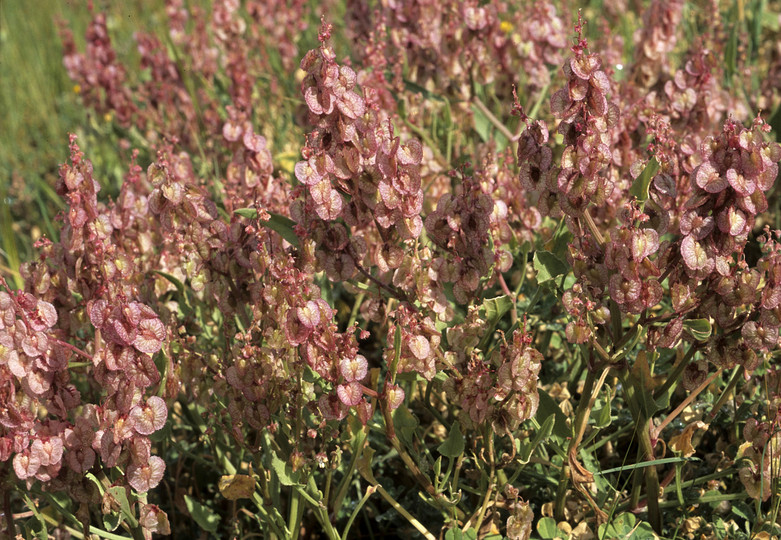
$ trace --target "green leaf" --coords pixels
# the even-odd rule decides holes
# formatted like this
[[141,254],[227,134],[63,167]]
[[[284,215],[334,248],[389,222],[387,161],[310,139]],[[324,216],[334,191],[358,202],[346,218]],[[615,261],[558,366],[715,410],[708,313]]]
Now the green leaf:
[[543,540],[547,540],[559,538],[565,538],[566,536],[557,526],[556,522],[553,518],[547,517],[542,517],[537,525],[537,530],[540,536]]
[[536,251],[534,255],[534,267],[537,274],[537,280],[539,284],[553,279],[556,277],[569,272],[569,265],[550,252],[546,251]]
[[127,495],[127,490],[121,486],[108,487],[107,491],[117,502],[120,506],[121,514],[131,527],[136,527],[138,523],[135,515],[130,505]]
[[433,93],[421,86],[410,80],[404,79],[404,83],[406,90],[416,93],[421,94],[427,100],[434,100],[442,102],[446,102],[445,98],[438,94]]
[[657,160],[652,157],[648,162],[640,175],[634,180],[630,189],[630,194],[636,197],[639,201],[643,202],[648,199],[650,183],[658,171],[660,166]]
[[541,425],[534,438],[530,441],[523,443],[517,438],[516,441],[519,447],[518,454],[518,458],[521,463],[525,464],[529,462],[531,455],[536,448],[543,440],[547,440],[551,433],[556,422],[556,414],[550,414]]
[[610,425],[611,421],[611,397],[608,391],[604,405],[600,408],[594,410],[592,416],[595,420],[595,427],[600,428],[604,428]]
[[488,325],[492,325],[498,322],[513,306],[513,301],[507,294],[499,297],[484,300],[480,310],[481,317]]
[[152,273],[159,275],[164,278],[175,286],[179,294],[184,298],[184,285],[179,279],[172,275],[168,273],[156,270],[151,270]]
[[474,123],[474,128],[483,142],[487,142],[490,140],[491,124],[486,115],[474,104],[472,108]]
[[258,214],[257,209],[251,208],[242,208],[234,211],[234,213],[238,215],[246,218],[253,219],[257,218]]
[[474,528],[470,528],[465,531],[463,531],[457,527],[454,527],[445,532],[445,537],[444,535],[445,540],[475,540],[477,537],[477,532]]
[[446,440],[438,446],[437,450],[444,456],[450,458],[456,458],[463,453],[465,446],[464,436],[461,431],[460,424],[457,420],[452,426]]
[[275,454],[273,454],[271,464],[279,479],[280,483],[284,486],[291,486],[299,483],[300,471],[294,472],[289,464],[282,460]]
[[402,405],[393,412],[393,421],[398,437],[407,448],[411,450],[413,448],[412,439],[415,431],[419,424],[418,420],[409,410],[405,405]]
[[201,504],[193,498],[188,495],[184,495],[184,498],[187,509],[200,528],[208,532],[215,532],[219,524],[220,518],[209,508]]
[[631,533],[636,521],[635,516],[629,513],[622,513],[609,523],[600,525],[598,536],[600,538],[630,538]]
[[692,336],[699,341],[704,341],[708,339],[712,332],[712,327],[710,321],[706,319],[690,319],[683,322],[684,329],[687,329]]
[[106,531],[112,532],[119,528],[123,521],[122,517],[122,513],[118,512],[110,512],[107,514],[103,514],[102,519],[103,526]]
[[495,142],[497,152],[501,152],[507,146],[509,142],[506,136],[499,131],[495,129],[493,124],[488,117],[480,108],[473,104],[472,108],[474,123],[474,128],[480,137],[482,141],[486,143],[492,140]]
[[[295,222],[287,217],[272,213],[267,213],[270,217],[268,221],[259,220],[260,224],[278,233],[287,241],[292,245],[298,247],[299,245],[299,240],[293,229]],[[258,218],[258,213],[257,209],[251,208],[242,208],[234,211],[234,213],[246,218],[253,219]]]
[[555,425],[552,431],[555,436],[562,438],[566,438],[572,435],[571,430],[567,425],[567,418],[553,398],[544,390],[538,388],[539,400],[539,406],[535,418],[540,425],[544,425],[549,416],[554,416],[555,420]]
[[627,472],[648,467],[682,463],[696,461],[700,461],[700,458],[690,457],[671,457],[641,462],[613,468],[592,473],[595,476],[602,476],[618,472]]
[[39,527],[37,531],[35,531],[35,536],[41,540],[48,540],[49,537],[46,523],[37,506],[25,492],[21,491],[19,492],[24,499],[26,505],[32,512],[37,522]]

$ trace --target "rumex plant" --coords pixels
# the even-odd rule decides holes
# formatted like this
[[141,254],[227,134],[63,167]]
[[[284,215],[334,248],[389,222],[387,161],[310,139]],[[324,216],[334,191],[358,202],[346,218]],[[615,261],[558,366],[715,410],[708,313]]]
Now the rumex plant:
[[[20,268],[21,289],[0,278],[0,478],[4,485],[2,523],[8,534],[147,538],[205,531],[216,536],[344,539],[378,530],[429,537],[619,537],[637,534],[676,536],[684,527],[693,532],[687,506],[724,500],[736,505],[735,517],[709,513],[717,538],[778,531],[779,379],[775,365],[781,325],[781,232],[771,229],[781,148],[773,139],[778,113],[759,112],[735,75],[740,68],[765,105],[777,104],[779,95],[756,77],[778,71],[778,55],[744,49],[724,34],[752,31],[752,44],[779,34],[758,15],[728,14],[714,28],[698,24],[699,11],[680,2],[649,2],[633,33],[609,30],[618,9],[574,11],[568,3],[352,1],[313,6],[300,2],[166,2],[166,33],[137,33],[137,70],[113,47],[109,14],[91,12],[83,49],[63,24],[64,65],[84,105],[112,123],[111,139],[122,156],[124,181],[112,192],[87,154],[93,134],[70,135],[69,157],[54,188],[64,204],[58,237],[35,242],[37,257]],[[594,35],[587,20],[608,30]],[[345,26],[332,26],[340,9]]]

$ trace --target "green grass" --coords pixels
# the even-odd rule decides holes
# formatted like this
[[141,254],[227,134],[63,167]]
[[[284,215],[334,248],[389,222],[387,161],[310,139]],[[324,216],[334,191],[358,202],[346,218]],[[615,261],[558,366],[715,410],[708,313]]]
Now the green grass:
[[[0,269],[13,277],[17,285],[21,285],[17,270],[19,262],[29,260],[32,254],[30,239],[44,235],[56,240],[58,227],[54,220],[64,205],[54,190],[59,165],[68,157],[68,133],[77,133],[83,150],[104,141],[100,151],[101,159],[95,161],[96,177],[101,183],[117,185],[119,159],[116,149],[104,146],[109,141],[100,136],[101,126],[105,127],[105,119],[92,118],[81,104],[77,93],[63,66],[58,21],[66,21],[80,47],[84,41],[84,32],[91,16],[84,3],[55,0],[0,0],[0,106],[3,112],[0,116]],[[140,28],[149,27],[156,17],[164,15],[162,1],[150,10],[148,3],[137,1],[112,6],[108,26],[114,44],[123,60],[134,57],[132,33]]]

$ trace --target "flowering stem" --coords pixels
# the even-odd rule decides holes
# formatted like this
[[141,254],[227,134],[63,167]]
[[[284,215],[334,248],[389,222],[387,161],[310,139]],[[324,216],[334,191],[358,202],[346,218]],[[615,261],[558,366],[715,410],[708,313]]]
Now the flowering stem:
[[513,304],[513,308],[510,313],[511,317],[511,323],[515,324],[518,318],[517,311],[517,294],[513,294],[509,289],[501,273],[497,273],[500,286],[503,292],[512,300]]
[[381,289],[386,291],[391,297],[407,304],[412,311],[417,312],[417,308],[411,303],[404,292],[396,288],[382,282],[377,279],[368,272],[363,267],[357,259],[352,250],[348,250],[348,252],[359,272]]
[[53,341],[59,345],[66,348],[83,357],[87,359],[92,363],[93,361],[93,357],[87,353],[76,347],[68,343],[58,339],[54,338]]
[[589,213],[587,207],[583,211],[583,217],[586,224],[588,228],[594,237],[598,244],[601,249],[604,246],[605,240]]
[[721,374],[722,368],[719,369],[694,390],[690,394],[684,401],[657,426],[651,429],[651,433],[650,433],[652,441],[657,441],[658,436],[667,425],[674,419],[708,386]]
[[513,135],[510,131],[486,106],[476,95],[473,99],[473,103],[487,118],[502,134],[509,141],[514,141],[520,138]]

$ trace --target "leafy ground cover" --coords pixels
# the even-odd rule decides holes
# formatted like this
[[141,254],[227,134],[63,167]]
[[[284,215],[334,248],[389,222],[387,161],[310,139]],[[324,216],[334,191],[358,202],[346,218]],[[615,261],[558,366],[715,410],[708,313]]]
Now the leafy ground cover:
[[777,368],[781,302],[781,220],[776,183],[781,152],[781,13],[770,2],[538,2],[229,0],[209,2],[166,1],[83,6],[54,3],[0,3],[1,116],[0,442],[1,528],[9,537],[148,538],[154,535],[248,538],[739,538],[778,538],[781,377]]

